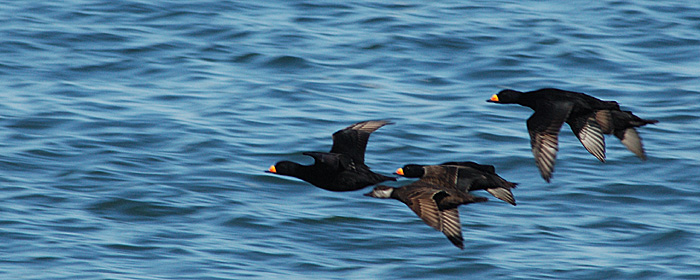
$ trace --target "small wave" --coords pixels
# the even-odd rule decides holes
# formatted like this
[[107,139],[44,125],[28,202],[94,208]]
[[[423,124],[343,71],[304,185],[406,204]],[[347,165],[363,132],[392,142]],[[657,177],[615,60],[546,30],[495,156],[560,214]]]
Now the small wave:
[[121,220],[147,220],[171,216],[179,216],[188,215],[194,213],[196,210],[189,207],[178,207],[165,204],[161,202],[154,202],[122,198],[110,198],[101,202],[95,203],[88,207],[89,210],[103,217]]
[[261,54],[260,53],[256,53],[252,52],[254,53],[247,53],[240,55],[236,56],[233,60],[234,62],[241,63],[247,63],[252,61],[261,56]]
[[285,55],[281,56],[271,59],[265,64],[270,67],[287,69],[288,68],[306,68],[310,67],[308,61],[300,57],[296,56]]

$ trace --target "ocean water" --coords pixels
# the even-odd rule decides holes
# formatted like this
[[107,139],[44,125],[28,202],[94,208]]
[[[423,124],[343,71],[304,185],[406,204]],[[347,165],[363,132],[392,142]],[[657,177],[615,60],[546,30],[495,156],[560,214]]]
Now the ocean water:
[[[3,1],[0,13],[0,279],[700,279],[700,71],[700,3],[696,1],[615,1],[183,1]],[[513,191],[519,205],[514,207],[497,200],[460,207],[466,248],[460,251],[398,201],[365,198],[362,191],[342,193],[323,191],[297,179],[264,173],[268,166],[282,159],[311,163],[301,152],[330,150],[332,133],[356,121],[386,118],[396,123],[374,132],[367,147],[366,162],[378,173],[389,174],[404,164],[471,160],[494,165],[501,176],[520,185]],[[552,86],[616,101],[639,116],[661,121],[639,129],[649,160],[640,161],[612,136],[607,139],[607,163],[600,163],[583,149],[566,125],[562,130],[554,177],[549,185],[540,178],[530,151],[525,121],[532,112],[527,108],[486,103],[486,99],[503,88],[530,90]],[[406,185],[413,180],[401,179],[392,186]]]

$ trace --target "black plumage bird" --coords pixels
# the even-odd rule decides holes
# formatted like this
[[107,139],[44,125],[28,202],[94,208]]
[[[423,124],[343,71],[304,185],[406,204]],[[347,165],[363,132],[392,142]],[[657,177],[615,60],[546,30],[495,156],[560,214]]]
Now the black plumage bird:
[[528,107],[534,110],[533,114],[527,121],[527,127],[530,135],[532,151],[542,177],[548,182],[551,178],[558,149],[558,135],[563,123],[567,123],[583,145],[588,151],[602,162],[605,162],[605,149],[604,134],[614,134],[625,146],[642,160],[646,159],[641,140],[635,128],[649,124],[657,123],[657,120],[651,120],[641,119],[629,111],[622,111],[616,101],[604,101],[582,93],[549,88],[528,92],[523,92],[507,89],[494,95],[486,101],[507,104],[517,104]]
[[315,186],[326,190],[339,192],[346,191],[354,191],[388,180],[394,181],[397,179],[372,172],[364,161],[366,147],[370,134],[391,122],[383,120],[361,122],[351,125],[344,129],[338,131],[333,134],[333,145],[330,152],[304,152],[303,154],[314,158],[314,165],[303,165],[289,161],[281,161],[270,167],[267,172],[295,177],[310,183]]
[[396,188],[382,185],[376,186],[371,192],[364,194],[367,196],[386,199],[390,198],[398,200],[405,204],[419,217],[428,225],[437,230],[442,232],[454,245],[461,249],[464,248],[459,212],[457,208],[459,205],[487,201],[487,198],[474,196],[466,192],[462,192],[440,180],[431,177],[427,177],[419,180],[408,185]]
[[511,189],[516,187],[517,183],[507,181],[495,173],[495,167],[491,165],[483,165],[469,161],[464,162],[448,162],[437,165],[426,165],[408,164],[401,168],[397,169],[396,174],[411,178],[421,178],[432,177],[436,180],[440,180],[442,184],[447,186],[451,185],[458,190],[464,192],[469,192],[477,190],[485,190],[495,197],[512,205],[516,205]]

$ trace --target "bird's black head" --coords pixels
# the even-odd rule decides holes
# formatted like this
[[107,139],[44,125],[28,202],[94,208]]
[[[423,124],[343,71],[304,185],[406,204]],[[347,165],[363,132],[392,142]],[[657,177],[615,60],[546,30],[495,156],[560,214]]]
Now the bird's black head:
[[422,165],[412,164],[408,164],[401,168],[397,169],[396,174],[406,177],[411,178],[420,178],[424,175],[425,171]]
[[506,89],[501,91],[497,94],[493,95],[487,102],[501,103],[506,104],[515,103],[519,100],[523,93],[522,92],[509,89]]
[[266,172],[273,173],[281,175],[292,175],[297,174],[297,170],[300,165],[296,163],[288,161],[280,161],[270,167]]

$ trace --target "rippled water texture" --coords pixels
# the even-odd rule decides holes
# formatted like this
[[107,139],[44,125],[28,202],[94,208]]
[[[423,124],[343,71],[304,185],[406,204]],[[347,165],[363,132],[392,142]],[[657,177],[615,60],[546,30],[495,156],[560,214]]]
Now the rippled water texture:
[[[0,278],[5,279],[689,279],[700,279],[700,196],[698,192],[700,163],[700,4],[696,1],[470,1],[159,1],[9,1],[0,8],[0,253]],[[264,173],[268,166],[281,159],[311,163],[301,152],[330,150],[332,132],[367,119],[389,119],[396,123],[374,132],[367,149],[366,162],[378,173],[389,174],[404,164],[472,160],[496,166],[499,175],[520,185],[513,191],[519,205],[514,207],[497,200],[460,207],[466,250],[458,250],[398,201],[362,197],[363,191],[333,194],[298,180]],[[544,87],[558,87],[620,102],[623,109],[661,123],[640,128],[649,160],[641,162],[612,136],[607,142],[607,163],[601,163],[585,151],[567,126],[562,130],[558,158],[552,183],[541,180],[531,155],[525,121],[532,112],[526,107],[485,103],[490,96],[504,88],[532,90]],[[392,186],[406,185],[412,180],[401,179]]]

